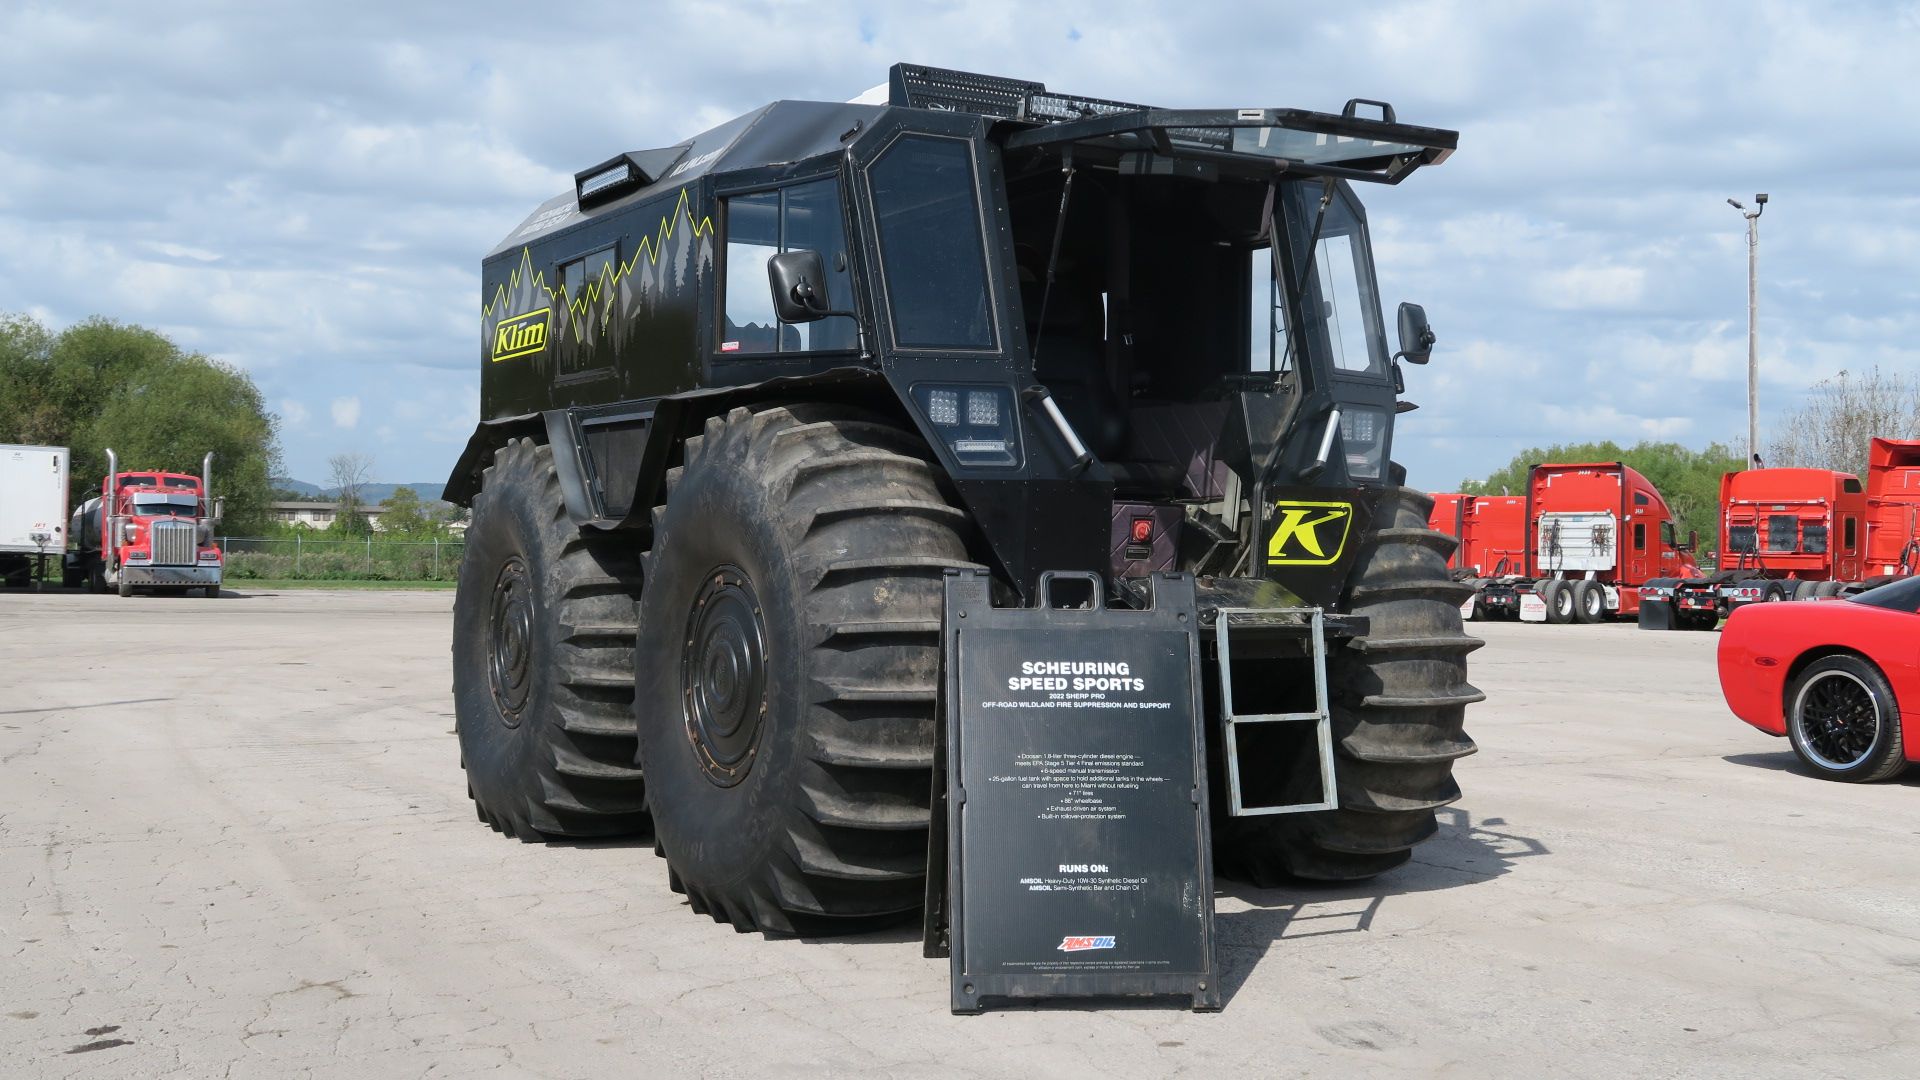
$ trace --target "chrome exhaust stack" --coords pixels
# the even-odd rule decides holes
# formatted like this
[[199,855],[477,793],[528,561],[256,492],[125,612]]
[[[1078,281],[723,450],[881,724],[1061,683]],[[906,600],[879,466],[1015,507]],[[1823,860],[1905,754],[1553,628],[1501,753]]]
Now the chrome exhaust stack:
[[[106,448],[107,472],[102,510],[103,514],[101,546],[103,562],[116,566],[120,539],[121,520],[117,512],[118,493],[117,476],[119,471],[116,453],[110,448]],[[108,553],[112,553],[117,558],[108,558]]]

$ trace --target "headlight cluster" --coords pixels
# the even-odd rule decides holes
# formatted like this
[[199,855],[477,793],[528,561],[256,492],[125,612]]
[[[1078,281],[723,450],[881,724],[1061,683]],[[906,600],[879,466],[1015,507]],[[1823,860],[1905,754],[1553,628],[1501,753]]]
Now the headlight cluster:
[[919,408],[963,466],[1010,467],[1020,464],[1019,430],[1013,406],[1013,395],[1008,387],[995,385],[922,384],[912,388],[912,395]]
[[1383,472],[1386,443],[1385,438],[1387,425],[1384,415],[1377,410],[1349,406],[1343,408],[1340,414],[1340,430],[1350,478],[1358,480],[1378,480]]

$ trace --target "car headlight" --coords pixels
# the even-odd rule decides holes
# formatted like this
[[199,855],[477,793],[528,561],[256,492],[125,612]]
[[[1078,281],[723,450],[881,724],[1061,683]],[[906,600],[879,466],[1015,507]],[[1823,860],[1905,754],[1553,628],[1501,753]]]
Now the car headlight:
[[911,395],[920,410],[962,466],[1011,467],[1020,464],[1019,430],[1012,391],[1002,385],[920,384],[912,388]]

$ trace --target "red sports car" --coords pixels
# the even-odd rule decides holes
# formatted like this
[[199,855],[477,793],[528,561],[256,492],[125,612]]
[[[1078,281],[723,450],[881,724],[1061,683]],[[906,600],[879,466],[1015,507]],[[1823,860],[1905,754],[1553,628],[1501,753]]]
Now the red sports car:
[[1867,782],[1891,779],[1920,757],[1920,576],[1889,583],[1847,599],[1752,605],[1734,611],[1723,629],[1718,649],[1719,676],[1727,704],[1738,717],[1763,731],[1788,738],[1796,755],[1819,776],[1840,781]]

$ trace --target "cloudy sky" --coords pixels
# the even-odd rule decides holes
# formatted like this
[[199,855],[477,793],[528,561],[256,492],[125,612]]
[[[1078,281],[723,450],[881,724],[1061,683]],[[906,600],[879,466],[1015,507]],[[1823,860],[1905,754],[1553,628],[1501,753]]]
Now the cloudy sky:
[[1404,121],[1459,129],[1460,152],[1397,188],[1366,188],[1385,299],[1424,302],[1441,340],[1430,367],[1410,370],[1409,396],[1424,406],[1404,420],[1396,449],[1417,484],[1438,489],[1493,470],[1524,446],[1573,439],[1745,441],[1745,226],[1725,198],[1772,195],[1762,225],[1762,420],[1795,406],[1815,380],[1846,367],[1920,368],[1920,5],[1909,3],[1612,4],[1428,2],[1378,4],[874,2],[567,3],[5,2],[0,13],[0,310],[26,311],[58,327],[93,314],[159,327],[181,343],[247,368],[281,417],[288,473],[323,481],[327,455],[349,449],[371,454],[381,481],[440,481],[477,419],[478,258],[542,200],[569,187],[571,173],[621,150],[664,146],[776,97],[844,100],[879,82],[897,59],[1040,79],[1053,88],[1172,106],[1282,105],[1335,110],[1350,96],[1391,100]]

